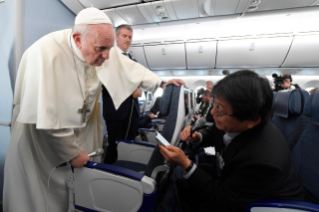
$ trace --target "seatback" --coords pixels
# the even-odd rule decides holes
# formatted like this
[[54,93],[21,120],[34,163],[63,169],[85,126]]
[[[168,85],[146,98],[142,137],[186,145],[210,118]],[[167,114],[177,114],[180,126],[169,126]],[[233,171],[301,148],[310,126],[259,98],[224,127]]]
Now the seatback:
[[314,203],[319,204],[319,186],[318,182],[319,176],[319,170],[318,166],[319,162],[319,107],[319,90],[317,90],[307,99],[304,109],[304,115],[310,118],[300,138],[291,153],[292,160],[295,172],[299,177],[303,184],[311,195],[310,197]]
[[162,131],[162,134],[166,140],[170,142],[173,145],[177,144],[176,143],[179,139],[179,135],[181,131],[184,124],[185,114],[185,106],[184,91],[184,87],[182,86],[177,87],[177,86],[170,85],[168,86],[167,86],[164,92],[160,105],[160,113],[164,116],[166,116],[166,119],[165,124]]
[[[182,85],[178,87],[172,85],[168,85],[164,91],[160,105],[160,112],[162,115],[167,117],[165,123],[162,133],[161,133],[165,139],[173,145],[177,145],[179,140],[179,136],[182,129],[184,125],[185,113],[184,87]],[[145,173],[146,176],[151,176],[153,169],[164,164],[164,158],[161,154],[157,145],[152,155],[147,166]]]
[[282,133],[287,141],[290,148],[292,150],[294,146],[300,137],[307,123],[308,119],[307,117],[303,116],[302,112],[305,103],[309,96],[308,92],[304,90],[293,90],[286,92],[277,92],[274,104],[274,112],[273,116],[272,121]]
[[273,100],[270,114],[270,120],[271,122],[273,117],[274,111],[275,100],[276,98],[277,92],[273,92]]

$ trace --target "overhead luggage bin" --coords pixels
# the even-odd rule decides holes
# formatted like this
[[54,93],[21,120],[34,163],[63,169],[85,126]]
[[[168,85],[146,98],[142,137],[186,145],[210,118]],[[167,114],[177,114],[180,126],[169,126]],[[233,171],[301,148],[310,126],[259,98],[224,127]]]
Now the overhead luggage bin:
[[159,45],[153,46],[144,46],[145,55],[150,69],[152,70],[177,69],[186,69],[185,52],[184,43],[180,43],[178,44]]
[[211,41],[207,42],[190,42],[186,43],[187,66],[188,69],[199,69],[214,68],[215,66],[216,47],[217,41]]
[[288,52],[290,46],[292,42],[292,37],[276,37],[272,38],[246,39],[240,40],[236,40],[218,41],[216,68],[279,68],[282,64]]
[[129,52],[133,58],[134,57],[137,61],[137,62],[141,64],[145,67],[148,68],[148,66],[145,58],[144,51],[142,46],[131,46],[129,50]]
[[294,39],[287,57],[285,61],[282,66],[283,68],[308,67],[319,67],[319,35],[309,35],[307,36],[298,36],[294,37]]

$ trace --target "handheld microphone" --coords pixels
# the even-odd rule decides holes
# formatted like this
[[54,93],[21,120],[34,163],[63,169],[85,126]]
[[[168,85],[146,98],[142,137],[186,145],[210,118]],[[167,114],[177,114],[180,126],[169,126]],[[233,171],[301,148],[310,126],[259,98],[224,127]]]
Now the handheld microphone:
[[207,120],[203,117],[200,118],[196,121],[194,125],[191,129],[191,135],[197,130],[200,128],[201,128],[205,125],[206,121]]
[[[98,148],[100,149],[97,149],[87,155],[90,157],[93,157],[101,155],[105,152],[104,151],[102,148]],[[71,162],[72,161],[69,161],[65,162],[56,167],[57,168],[65,166],[70,164]]]
[[97,149],[94,151],[88,154],[89,157],[93,157],[101,155],[105,152],[104,151],[102,148],[98,148],[100,149]]

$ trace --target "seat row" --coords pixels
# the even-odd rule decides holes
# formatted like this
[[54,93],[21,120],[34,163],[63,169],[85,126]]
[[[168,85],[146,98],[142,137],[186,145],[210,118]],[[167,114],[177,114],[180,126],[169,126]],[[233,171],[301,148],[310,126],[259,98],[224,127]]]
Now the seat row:
[[283,134],[287,141],[291,151],[291,158],[295,173],[300,179],[303,184],[308,191],[310,200],[315,204],[297,201],[283,201],[279,200],[263,201],[252,204],[245,208],[246,212],[251,211],[315,211],[319,211],[319,185],[318,181],[319,177],[319,168],[318,170],[319,159],[318,155],[319,149],[319,90],[317,90],[310,95],[306,90],[294,90],[287,92],[282,92],[274,93],[274,97],[271,120]]

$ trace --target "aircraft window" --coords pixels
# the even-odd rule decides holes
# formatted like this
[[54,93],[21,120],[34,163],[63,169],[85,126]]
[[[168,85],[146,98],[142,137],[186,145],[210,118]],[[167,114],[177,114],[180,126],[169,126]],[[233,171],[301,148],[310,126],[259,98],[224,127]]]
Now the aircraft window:
[[188,115],[189,111],[188,104],[189,99],[188,101],[188,91],[184,91],[184,95],[185,107],[185,116]]
[[202,86],[198,86],[197,88],[196,86],[195,93],[198,93],[198,90],[202,89],[206,90],[206,87]]
[[305,89],[308,93],[309,92],[316,87],[309,87]]
[[154,95],[157,97],[161,97],[163,94],[163,89],[162,88],[158,88],[155,93]]
[[137,99],[141,100],[145,100],[146,96],[145,97],[145,93],[146,92],[142,91],[142,95]]

